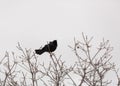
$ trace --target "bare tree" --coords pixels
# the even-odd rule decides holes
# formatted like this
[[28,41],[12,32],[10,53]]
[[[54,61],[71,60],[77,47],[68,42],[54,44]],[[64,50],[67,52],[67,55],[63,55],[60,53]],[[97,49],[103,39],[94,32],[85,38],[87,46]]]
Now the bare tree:
[[[118,73],[118,70],[116,70],[115,66],[111,61],[112,57],[111,52],[113,49],[114,48],[110,46],[109,40],[105,40],[103,39],[98,46],[99,47],[95,47],[92,43],[91,44],[93,37],[89,38],[86,35],[82,34],[83,41],[81,41],[74,39],[74,44],[73,46],[69,46],[73,51],[75,55],[75,57],[73,57],[73,59],[77,57],[77,61],[75,63],[68,67],[68,65],[66,65],[65,61],[63,61],[61,56],[58,56],[54,53],[48,53],[48,60],[49,58],[48,65],[47,65],[39,60],[39,56],[34,53],[35,52],[30,49],[22,48],[20,44],[18,42],[17,49],[19,50],[19,54],[17,54],[14,52],[11,54],[7,52],[6,53],[2,60],[1,58],[0,65],[0,76],[1,74],[0,81],[0,86],[41,86],[39,85],[46,86],[67,86],[70,84],[73,86],[108,86],[111,82],[111,80],[108,80],[106,77],[107,74],[109,74],[109,72],[114,70],[113,74],[114,73],[116,74],[118,82],[117,81],[117,86],[120,86],[120,77]],[[73,78],[76,77],[78,78]],[[69,81],[70,83],[67,82]]]
[[111,83],[109,82],[111,81],[105,80],[105,77],[106,73],[107,73],[114,68],[114,63],[113,65],[110,61],[112,57],[111,54],[112,49],[113,51],[113,47],[111,47],[108,40],[106,41],[103,39],[102,43],[101,41],[97,49],[96,50],[92,50],[92,47],[91,42],[93,37],[92,36],[89,40],[89,38],[83,34],[82,33],[83,38],[83,42],[79,41],[76,41],[74,38],[74,47],[69,46],[74,52],[76,56],[78,59],[78,61],[76,63],[76,68],[74,69],[74,73],[78,75],[80,78],[81,79],[79,83],[79,86],[106,86]]
[[49,85],[47,85],[47,82],[46,85],[49,86],[51,85],[52,86],[65,86],[64,80],[65,82],[66,77],[69,77],[69,74],[72,70],[73,72],[73,67],[72,66],[68,68],[65,64],[65,62],[61,60],[61,55],[58,59],[54,53],[50,53],[50,58],[51,60],[49,64],[49,67],[45,67],[45,65],[44,64],[40,65],[42,66],[44,70],[41,70],[41,73],[45,74],[48,78],[49,77],[51,83],[49,83]]
[[[16,59],[15,61],[16,57],[15,59],[14,54],[13,52],[12,55],[13,60],[11,63],[11,58],[8,52],[6,52],[4,57],[1,61],[1,65],[0,66],[3,68],[4,66],[4,69],[0,69],[2,70],[0,71],[2,76],[1,75],[2,78],[0,78],[0,85],[3,86],[18,86],[17,81],[15,79],[17,75],[17,73],[20,71],[16,71],[17,63]],[[3,77],[4,77],[5,78],[3,78]]]

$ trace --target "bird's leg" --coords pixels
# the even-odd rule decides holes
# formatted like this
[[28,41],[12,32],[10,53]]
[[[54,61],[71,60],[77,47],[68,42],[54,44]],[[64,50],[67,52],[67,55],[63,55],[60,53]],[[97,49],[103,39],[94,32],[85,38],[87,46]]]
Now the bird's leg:
[[50,56],[51,58],[52,56],[52,52],[49,52]]
[[54,56],[55,54],[53,52],[49,52],[50,56]]

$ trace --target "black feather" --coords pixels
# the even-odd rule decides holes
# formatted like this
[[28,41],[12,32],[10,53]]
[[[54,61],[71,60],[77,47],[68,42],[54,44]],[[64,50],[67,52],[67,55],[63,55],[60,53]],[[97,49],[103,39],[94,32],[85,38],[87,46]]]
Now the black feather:
[[42,49],[37,49],[35,50],[36,54],[39,54],[40,55],[44,53],[45,52],[52,52],[56,50],[57,46],[57,40],[55,40],[51,42],[50,43],[45,45]]

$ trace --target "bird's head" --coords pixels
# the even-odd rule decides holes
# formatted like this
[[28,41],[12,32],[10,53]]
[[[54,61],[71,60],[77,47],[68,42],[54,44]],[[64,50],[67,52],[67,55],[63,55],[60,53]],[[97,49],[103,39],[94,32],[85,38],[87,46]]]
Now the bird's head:
[[53,44],[57,45],[57,40],[55,40],[54,39]]

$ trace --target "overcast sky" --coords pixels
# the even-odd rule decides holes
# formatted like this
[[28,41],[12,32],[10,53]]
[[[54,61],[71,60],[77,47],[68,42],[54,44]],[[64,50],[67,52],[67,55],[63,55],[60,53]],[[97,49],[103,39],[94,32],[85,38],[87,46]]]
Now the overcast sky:
[[94,36],[94,40],[96,41],[100,41],[103,37],[111,41],[111,45],[115,46],[114,47],[114,51],[113,51],[116,56],[115,58],[116,60],[118,55],[119,56],[120,48],[120,37],[119,39],[120,33],[120,1],[118,0],[0,0],[0,41],[1,39],[0,46],[0,52],[3,53],[7,50],[10,51],[14,51],[15,47],[16,49],[17,42],[19,42],[24,46],[22,47],[30,48],[34,49],[39,47],[48,41],[52,40],[57,39],[59,44],[58,43],[59,47],[58,49],[60,54],[62,54],[66,53],[65,49],[69,47],[66,46],[70,44],[69,43],[73,42],[73,38],[76,37],[81,39],[81,33],[83,32],[89,36]]
[[81,37],[81,33],[83,32],[89,36],[94,36],[94,40],[98,41],[97,40],[98,38],[99,42],[103,37],[110,40],[112,45],[115,46],[115,53],[119,53],[120,51],[120,37],[119,39],[120,33],[120,1],[118,0],[0,0],[0,38],[1,42],[0,43],[0,48],[1,46],[0,52],[5,52],[6,50],[11,51],[15,49],[18,41],[19,42],[25,47],[30,48],[36,48],[51,40],[56,39],[58,40],[60,48],[63,49],[68,47],[64,47],[68,45],[71,41],[72,42],[74,37]]
[[56,53],[60,55],[61,54],[67,56],[66,60],[72,52],[67,46],[67,45],[72,44],[74,37],[81,39],[81,33],[83,32],[89,36],[94,36],[93,40],[97,42],[101,41],[103,37],[106,39],[110,40],[111,45],[115,47],[113,53],[115,62],[119,62],[120,56],[120,26],[120,0],[0,0],[0,55],[6,51],[14,51],[16,48],[17,42],[21,43],[23,47],[35,49],[40,47],[40,46],[45,44],[48,41],[56,39],[58,40],[58,47],[56,51]]

